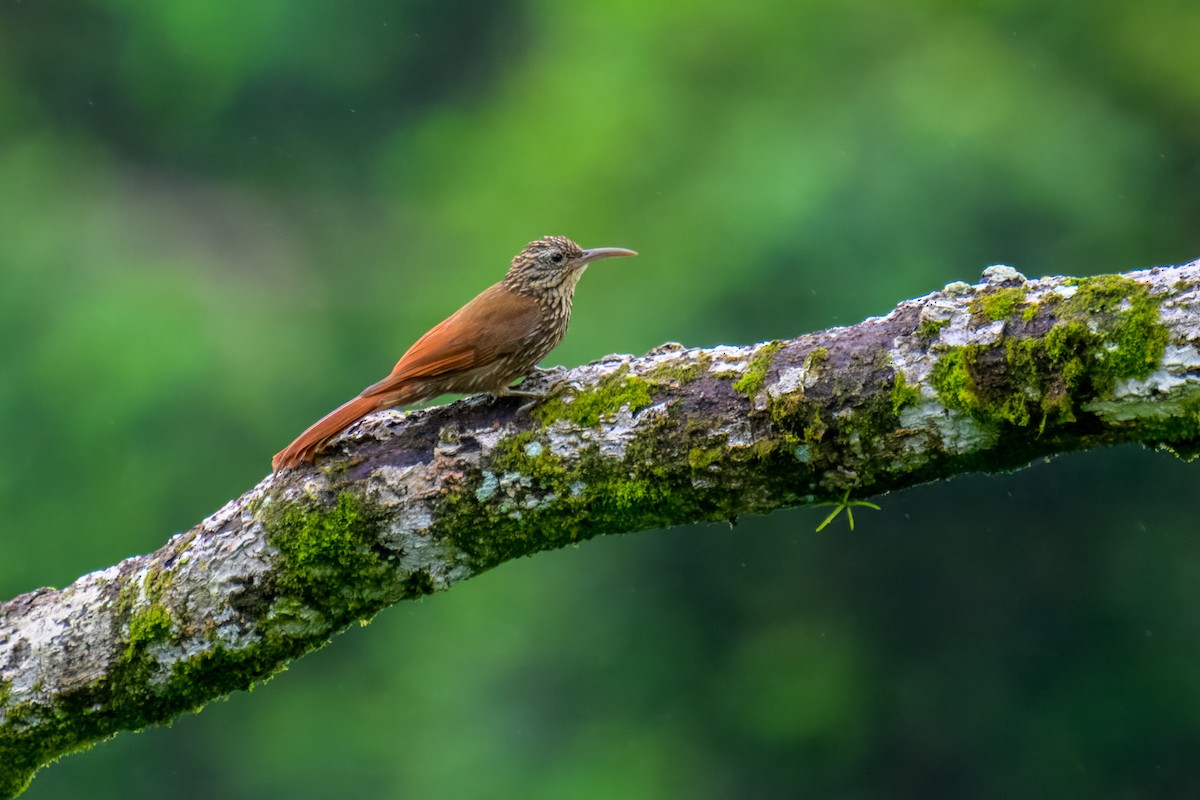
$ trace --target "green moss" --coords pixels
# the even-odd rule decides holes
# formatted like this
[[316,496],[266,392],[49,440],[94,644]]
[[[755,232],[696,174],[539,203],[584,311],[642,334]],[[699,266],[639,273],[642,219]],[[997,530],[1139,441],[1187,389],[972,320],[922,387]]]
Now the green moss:
[[165,722],[184,712],[197,710],[210,700],[269,678],[290,660],[324,642],[330,634],[400,598],[424,594],[432,589],[432,577],[420,571],[401,584],[386,555],[375,546],[382,518],[378,510],[361,497],[344,491],[331,509],[308,502],[274,502],[262,506],[268,542],[278,550],[274,575],[260,589],[264,610],[255,644],[235,651],[218,644],[190,658],[164,664],[151,644],[171,640],[180,628],[162,601],[173,577],[169,570],[151,570],[140,583],[133,579],[118,592],[112,608],[119,624],[128,625],[124,651],[101,681],[73,688],[48,702],[26,701],[5,709],[6,724],[0,731],[0,798],[20,793],[40,766],[64,754],[79,751],[117,732]]
[[975,381],[973,375],[981,348],[976,344],[944,351],[935,364],[930,376],[930,384],[936,391],[943,405],[949,408],[969,410],[979,404],[976,398]]
[[[797,389],[769,399],[769,412],[773,422],[783,433],[782,441],[772,443],[793,452],[800,445],[820,443],[828,428],[821,415],[821,404],[807,397],[803,390]],[[829,350],[824,347],[817,347],[806,355],[803,364],[805,371],[812,374],[820,370],[829,360]]]
[[892,413],[897,417],[904,408],[919,404],[920,394],[918,387],[908,385],[902,372],[896,371],[891,396]]
[[1186,461],[1191,461],[1200,456],[1200,398],[1193,397],[1184,400],[1170,413],[1140,421],[1144,443],[1166,450]]
[[784,445],[791,449],[802,444],[816,444],[822,440],[828,428],[822,416],[822,408],[820,403],[806,397],[803,391],[794,391],[772,398],[769,409],[772,421],[784,433]]
[[[1014,414],[1006,404],[1012,399],[1006,396],[997,402],[990,402],[990,398],[983,398],[977,384],[977,377],[981,371],[978,366],[983,349],[977,345],[970,345],[945,352],[936,363],[930,375],[930,383],[946,407],[970,412],[979,417],[995,417],[1014,422]],[[1022,421],[1029,421],[1026,414]]]
[[694,469],[699,470],[703,470],[722,459],[726,452],[725,448],[719,447],[692,447],[688,453],[688,461],[690,466]]
[[[1069,400],[1075,386],[1063,376],[1074,374],[1075,355],[1067,354],[1061,362],[1047,357],[1045,342],[1036,339],[1022,340],[1009,339],[1001,346],[985,348],[975,344],[949,350],[938,359],[929,380],[945,407],[966,411],[985,423],[1026,426],[1036,421],[1043,429],[1048,421],[1069,421],[1074,418]],[[1004,361],[1003,369],[996,364]]]
[[405,596],[412,597],[419,597],[433,593],[435,589],[435,584],[432,574],[426,570],[415,570],[404,579]]
[[194,657],[174,664],[172,670],[171,685],[176,691],[181,710],[198,709],[212,698],[226,695],[234,691],[248,690],[284,668],[283,654],[272,645],[230,650],[221,645],[216,645]]
[[353,464],[353,458],[336,457],[336,458],[323,457],[317,467],[320,473],[331,483],[337,483],[348,471]]
[[[26,790],[37,770],[43,763],[38,763],[30,766],[19,750],[13,748],[6,742],[4,737],[0,734],[0,798],[14,798]],[[17,709],[9,709],[9,719]]]
[[[127,627],[126,659],[132,658],[148,644],[169,640],[175,626],[170,612],[163,601],[166,592],[175,577],[169,569],[151,568],[141,581],[131,580],[124,585],[118,595],[115,610],[119,619],[124,619]],[[143,595],[147,603],[138,603]]]
[[976,344],[947,349],[935,365],[929,380],[946,407],[967,411],[984,423],[1024,426],[1036,423],[1043,432],[1047,425],[1073,421],[1078,407],[1089,399],[1109,393],[1121,379],[1146,377],[1161,359],[1167,342],[1167,330],[1158,319],[1158,301],[1139,283],[1120,276],[1102,276],[1077,280],[1075,294],[1050,305],[1055,323],[1042,337],[1008,338],[987,348]]
[[88,749],[94,743],[123,730],[137,729],[168,721],[182,712],[198,710],[209,700],[237,689],[244,689],[281,666],[262,646],[230,656],[219,648],[175,664],[165,677],[160,663],[147,651],[147,645],[170,637],[171,624],[163,606],[152,605],[132,618],[128,643],[121,658],[110,666],[104,680],[74,688],[56,697],[53,703],[27,701],[5,709],[6,722],[0,733],[0,797],[12,797],[23,791],[39,768],[63,755]]
[[1061,302],[1055,313],[1059,318],[1086,323],[1099,315],[1109,322],[1109,330],[1104,339],[1105,345],[1116,345],[1114,349],[1101,354],[1105,373],[1113,379],[1107,383],[1110,388],[1118,378],[1145,378],[1162,358],[1168,339],[1168,330],[1159,320],[1159,299],[1151,296],[1144,285],[1119,275],[1105,275],[1080,280],[1075,294]]
[[[768,457],[778,459],[773,466],[782,474],[795,468],[810,481],[806,492],[795,493],[799,498],[817,489],[824,495],[842,494],[847,489],[860,490],[874,481],[877,472],[885,471],[892,458],[873,458],[872,453],[887,452],[896,426],[896,416],[902,408],[919,401],[919,388],[907,384],[891,365],[887,352],[880,348],[850,353],[845,363],[839,361],[837,369],[825,371],[819,380],[805,387],[770,398],[768,409],[773,427],[781,435],[767,440],[771,445]],[[826,360],[828,353],[821,353],[816,359]]]
[[159,603],[155,603],[134,614],[129,625],[128,644],[126,650],[126,657],[132,657],[137,649],[144,647],[148,644],[169,639],[172,628],[171,616],[166,607]]
[[6,705],[11,695],[11,682],[0,679],[0,708]]
[[742,376],[733,385],[734,389],[752,399],[758,395],[761,391],[776,354],[783,347],[783,342],[776,340],[762,345],[759,347]]
[[[528,431],[502,438],[482,465],[481,476],[447,488],[429,535],[448,541],[465,554],[472,569],[478,572],[515,557],[583,541],[595,535],[671,525],[681,519],[728,519],[746,498],[731,483],[726,501],[698,503],[693,481],[697,472],[722,460],[727,452],[710,438],[707,426],[693,426],[668,414],[640,425],[637,433],[625,443],[623,459],[601,452],[597,444],[586,445],[568,462],[553,453],[542,431]],[[774,448],[761,447],[727,454],[730,466],[744,459],[774,457]]]
[[493,451],[490,471],[496,474],[519,474],[544,485],[549,486],[561,480],[566,474],[562,459],[552,453],[548,447],[542,444],[537,431],[524,431],[504,438],[498,442]]
[[829,350],[824,346],[815,348],[805,357],[804,368],[809,371],[814,371],[819,369],[828,361],[829,355]]
[[813,443],[820,442],[824,437],[829,428],[819,413],[815,413],[810,420],[804,427],[802,431],[804,440]]
[[922,319],[918,327],[918,335],[922,338],[930,341],[939,337],[941,330],[950,324],[950,319],[933,319],[928,318]]
[[569,508],[579,496],[589,491],[590,475],[570,473],[562,460],[543,443],[539,431],[526,431],[506,437],[498,442],[483,472],[483,482],[462,487],[444,497],[434,536],[451,540],[459,549],[469,554],[476,569],[485,569],[516,554],[534,551],[576,540],[576,532],[560,525],[541,532],[524,526],[527,519],[540,517],[548,510]]
[[282,626],[287,636],[294,637],[306,629],[319,638],[342,628],[353,620],[372,615],[381,607],[402,597],[394,565],[377,549],[377,534],[383,515],[357,494],[341,492],[333,509],[296,503],[285,504],[267,517],[267,541],[279,550],[274,581],[278,596],[272,613],[272,624]]
[[114,612],[119,624],[123,624],[127,632],[126,651],[126,659],[134,658],[147,644],[169,640],[174,626],[170,612],[163,601],[165,593],[173,581],[173,572],[164,569],[152,568],[143,575],[134,575],[121,586],[114,604]]
[[147,599],[153,604],[161,603],[167,590],[173,582],[174,574],[170,570],[155,568],[148,571],[144,583],[144,591]]
[[1004,320],[1011,316],[1024,302],[1026,291],[1020,287],[986,289],[977,294],[972,301],[970,308],[973,314],[983,316],[994,321]]
[[737,451],[740,457],[734,460],[760,461],[774,456],[778,450],[786,444],[786,442],[778,439],[768,439],[764,438],[757,441],[748,448],[742,448]]
[[532,413],[545,426],[562,419],[579,426],[592,427],[598,425],[601,419],[615,414],[627,405],[633,413],[652,404],[653,384],[647,379],[629,374],[628,365],[623,366],[599,381],[594,389],[570,392],[550,397],[536,407]]
[[685,357],[664,360],[645,374],[649,380],[659,383],[672,383],[680,385],[686,385],[698,379],[708,371],[711,365],[711,355],[701,352],[695,360]]

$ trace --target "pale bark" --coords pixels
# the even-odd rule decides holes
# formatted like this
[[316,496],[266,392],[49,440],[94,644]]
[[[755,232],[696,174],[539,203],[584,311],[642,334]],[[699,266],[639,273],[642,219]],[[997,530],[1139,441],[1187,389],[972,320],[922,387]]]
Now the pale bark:
[[693,349],[668,344],[640,358],[614,355],[582,367],[529,379],[549,392],[547,400],[472,398],[426,411],[377,413],[350,428],[312,468],[272,476],[154,553],[129,559],[58,590],[42,589],[0,604],[0,797],[17,795],[40,764],[118,732],[160,722],[266,678],[350,623],[395,602],[444,589],[503,561],[599,535],[719,519],[831,499],[862,498],[971,470],[1011,470],[1040,455],[1126,442],[1163,445],[1190,455],[1200,442],[1200,261],[1188,265],[1130,273],[1118,279],[1023,278],[1007,268],[989,268],[983,285],[958,284],[900,305],[887,316],[769,344]]

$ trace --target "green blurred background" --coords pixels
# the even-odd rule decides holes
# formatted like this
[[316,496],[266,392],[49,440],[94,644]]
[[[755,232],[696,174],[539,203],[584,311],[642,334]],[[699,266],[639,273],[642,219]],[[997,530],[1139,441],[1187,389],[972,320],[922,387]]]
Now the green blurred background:
[[[526,240],[551,232],[643,253],[593,269],[580,286],[572,332],[546,363],[574,364],[675,339],[690,345],[746,343],[854,322],[1002,261],[1030,274],[1095,274],[1200,257],[1200,5],[1191,0],[826,2],[313,1],[2,0],[0,17],[0,597],[57,584],[161,545],[261,479],[274,452],[317,416],[382,376],[413,339],[499,275]],[[503,566],[444,595],[390,609],[264,685],[163,728],[126,735],[43,771],[27,798],[599,798],[1181,796],[1200,793],[1200,545],[1195,518],[1197,466],[1126,447],[1060,458],[1009,476],[970,476],[880,499],[884,510],[813,533],[826,508],[601,540]]]

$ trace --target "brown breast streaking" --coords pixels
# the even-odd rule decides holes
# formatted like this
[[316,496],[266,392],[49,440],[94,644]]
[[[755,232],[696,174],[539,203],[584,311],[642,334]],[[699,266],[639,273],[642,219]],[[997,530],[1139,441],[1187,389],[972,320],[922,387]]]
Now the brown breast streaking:
[[590,262],[610,257],[637,255],[634,251],[621,248],[597,248],[585,250],[566,237],[548,236],[530,243],[513,259],[505,278],[481,293],[421,337],[400,359],[388,376],[316,422],[272,459],[274,470],[294,467],[310,461],[328,441],[365,414],[380,409],[410,404],[446,393],[486,392],[503,395],[512,382],[528,374],[564,337],[569,323],[575,286]]

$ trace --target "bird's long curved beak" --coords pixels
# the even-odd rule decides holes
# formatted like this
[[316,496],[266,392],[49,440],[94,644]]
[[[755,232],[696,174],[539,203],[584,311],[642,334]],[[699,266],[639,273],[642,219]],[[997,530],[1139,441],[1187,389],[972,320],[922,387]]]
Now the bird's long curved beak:
[[613,247],[589,248],[583,251],[582,261],[585,265],[593,261],[612,257],[627,256],[633,256],[638,255],[636,251],[629,249]]

